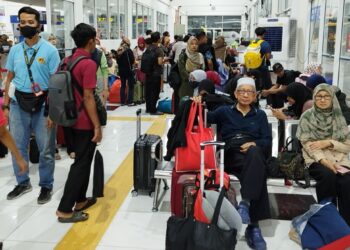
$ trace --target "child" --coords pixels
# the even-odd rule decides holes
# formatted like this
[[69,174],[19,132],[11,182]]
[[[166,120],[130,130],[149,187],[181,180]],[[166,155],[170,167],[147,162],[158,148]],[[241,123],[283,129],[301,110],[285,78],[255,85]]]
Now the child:
[[13,154],[15,158],[20,169],[20,173],[24,173],[24,172],[28,171],[28,165],[26,161],[24,160],[22,156],[18,150],[12,137],[8,130],[6,128],[7,120],[1,108],[0,109],[0,141],[5,144]]

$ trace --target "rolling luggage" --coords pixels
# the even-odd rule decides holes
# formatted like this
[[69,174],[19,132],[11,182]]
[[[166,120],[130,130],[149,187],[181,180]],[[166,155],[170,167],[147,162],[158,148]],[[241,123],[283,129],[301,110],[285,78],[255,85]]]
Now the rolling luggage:
[[194,197],[197,190],[196,183],[196,178],[197,172],[187,172],[177,173],[174,168],[172,173],[171,192],[171,214],[180,217],[185,217],[189,216],[193,209],[194,203]]
[[132,192],[133,196],[137,196],[139,190],[144,190],[149,191],[150,196],[155,190],[155,185],[154,172],[158,165],[162,163],[162,140],[160,136],[156,135],[149,134],[145,134],[141,135],[141,109],[136,110],[137,120],[137,139],[134,145],[134,171],[133,175],[134,185],[134,189]]
[[121,80],[119,79],[117,79],[112,85],[110,89],[109,98],[109,102],[112,103],[120,103],[121,101],[120,96]]

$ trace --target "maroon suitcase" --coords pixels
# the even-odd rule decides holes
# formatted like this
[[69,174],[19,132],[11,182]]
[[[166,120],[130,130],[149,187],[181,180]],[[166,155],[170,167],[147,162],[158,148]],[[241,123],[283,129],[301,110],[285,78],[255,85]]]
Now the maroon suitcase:
[[172,173],[171,194],[171,211],[172,215],[175,215],[179,217],[183,217],[188,216],[192,209],[194,204],[194,197],[193,197],[196,192],[196,183],[195,185],[196,177],[197,172],[189,172],[177,173],[174,168]]

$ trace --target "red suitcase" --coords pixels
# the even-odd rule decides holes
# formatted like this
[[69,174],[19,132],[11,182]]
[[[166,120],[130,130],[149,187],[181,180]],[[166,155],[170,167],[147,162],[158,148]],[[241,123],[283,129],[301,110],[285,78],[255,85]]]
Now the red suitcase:
[[189,214],[193,207],[194,203],[194,199],[193,195],[195,194],[197,188],[195,183],[196,179],[196,172],[187,172],[177,173],[174,168],[172,173],[171,194],[171,211],[172,215],[175,215],[179,217],[185,217]]

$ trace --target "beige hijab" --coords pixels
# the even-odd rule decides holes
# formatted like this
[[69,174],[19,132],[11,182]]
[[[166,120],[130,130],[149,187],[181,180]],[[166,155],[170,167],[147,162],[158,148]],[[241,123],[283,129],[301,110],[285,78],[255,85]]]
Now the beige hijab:
[[198,69],[202,69],[204,64],[204,60],[202,54],[197,51],[194,52],[190,50],[191,42],[195,40],[198,44],[198,39],[193,36],[188,40],[187,44],[186,53],[187,57],[186,64],[186,71],[190,73],[191,72]]

